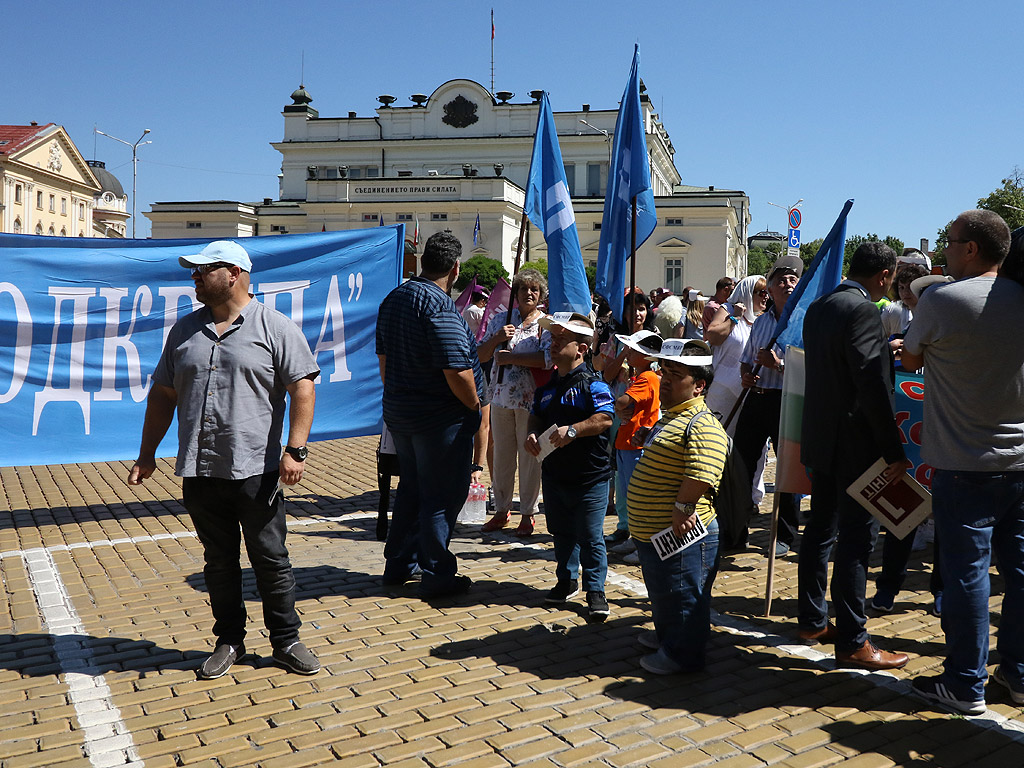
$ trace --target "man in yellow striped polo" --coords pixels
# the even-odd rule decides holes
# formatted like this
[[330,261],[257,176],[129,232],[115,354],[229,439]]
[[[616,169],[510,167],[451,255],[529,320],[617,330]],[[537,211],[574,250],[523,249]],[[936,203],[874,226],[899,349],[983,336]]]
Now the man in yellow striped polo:
[[644,453],[634,471],[627,494],[629,530],[636,542],[644,579],[651,603],[655,632],[640,635],[640,643],[654,652],[641,658],[640,666],[656,675],[698,671],[705,667],[705,647],[710,634],[710,597],[719,562],[718,524],[711,501],[721,479],[727,453],[727,436],[718,419],[705,406],[703,396],[713,379],[711,347],[697,340],[666,339],[659,354],[651,356],[661,365],[660,397],[663,415],[647,436]]

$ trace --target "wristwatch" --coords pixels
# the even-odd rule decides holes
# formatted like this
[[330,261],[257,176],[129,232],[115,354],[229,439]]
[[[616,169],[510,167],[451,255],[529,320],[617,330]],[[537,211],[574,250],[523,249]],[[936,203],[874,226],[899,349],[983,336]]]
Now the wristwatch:
[[483,470],[483,466],[482,466],[478,464],[471,464],[471,472],[479,472]]
[[574,440],[577,436],[577,431],[574,425],[569,425],[566,433],[566,437],[571,440]]
[[676,501],[674,505],[675,509],[688,516],[693,515],[696,511],[696,503],[685,503]]
[[284,451],[297,461],[301,462],[305,461],[308,455],[308,450],[307,446],[295,447],[287,446]]

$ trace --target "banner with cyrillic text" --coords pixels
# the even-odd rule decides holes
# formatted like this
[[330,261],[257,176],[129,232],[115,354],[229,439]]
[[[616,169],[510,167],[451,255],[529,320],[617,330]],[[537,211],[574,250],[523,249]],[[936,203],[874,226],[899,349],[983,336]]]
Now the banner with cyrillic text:
[[895,419],[900,432],[906,458],[914,465],[908,471],[921,485],[930,490],[933,468],[921,459],[921,446],[923,417],[924,379],[923,375],[897,371],[896,376],[895,407]]
[[[210,240],[105,240],[0,234],[0,466],[121,460],[136,458],[151,377],[170,329],[178,319],[198,308],[190,272],[178,265],[178,256],[197,254]],[[381,422],[381,390],[375,346],[375,322],[380,301],[398,284],[404,250],[404,225],[359,230],[235,239],[248,250],[253,263],[251,288],[257,299],[289,316],[301,328],[320,367],[312,440],[379,434]],[[176,455],[176,425],[171,426],[158,451],[159,456]]]

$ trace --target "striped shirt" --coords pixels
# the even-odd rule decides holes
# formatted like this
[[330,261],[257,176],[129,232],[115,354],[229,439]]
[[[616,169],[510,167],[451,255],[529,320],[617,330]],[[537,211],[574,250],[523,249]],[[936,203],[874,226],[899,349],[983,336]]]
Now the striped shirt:
[[[752,326],[747,342],[740,359],[740,363],[745,363],[753,367],[757,365],[756,359],[758,350],[767,347],[773,336],[777,325],[777,319],[771,309],[758,316]],[[757,386],[768,389],[782,389],[783,374],[773,368],[762,366],[758,373],[759,379]],[[776,343],[773,347],[776,354],[781,360],[785,359],[784,350]]]
[[711,487],[697,502],[697,514],[705,526],[716,516],[711,501],[711,490],[717,490],[724,468],[727,451],[727,436],[719,421],[710,413],[694,421],[688,444],[684,435],[693,415],[706,410],[703,396],[699,396],[663,411],[663,416],[653,429],[643,454],[633,472],[627,495],[629,534],[641,541],[649,541],[652,535],[670,526],[679,489],[684,477],[707,483]]
[[466,323],[447,294],[431,281],[415,276],[391,292],[380,305],[376,329],[376,354],[386,356],[383,402],[383,418],[393,432],[410,433],[442,427],[458,422],[468,413],[467,409],[451,390],[443,371],[473,369],[478,395],[483,397],[483,379],[476,351],[476,344]]

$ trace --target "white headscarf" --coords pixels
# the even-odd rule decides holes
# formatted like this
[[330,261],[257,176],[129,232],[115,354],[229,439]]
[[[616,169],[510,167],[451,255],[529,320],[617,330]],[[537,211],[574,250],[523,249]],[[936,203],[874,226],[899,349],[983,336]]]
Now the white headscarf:
[[758,281],[765,281],[764,277],[760,275],[750,275],[741,279],[736,285],[728,300],[732,304],[741,303],[745,306],[744,317],[749,323],[753,323],[757,316],[754,311],[754,302],[753,291]]

